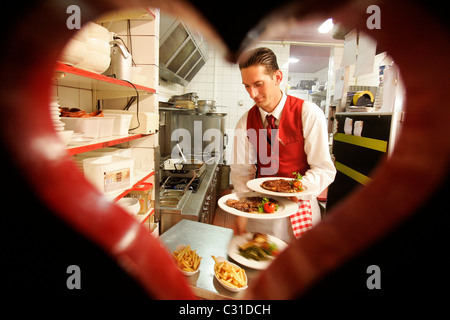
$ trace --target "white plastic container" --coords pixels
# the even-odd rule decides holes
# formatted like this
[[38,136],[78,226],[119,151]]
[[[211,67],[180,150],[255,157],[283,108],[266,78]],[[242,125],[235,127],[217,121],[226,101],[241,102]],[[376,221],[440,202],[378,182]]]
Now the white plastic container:
[[102,123],[102,120],[99,118],[80,118],[84,120],[85,126],[84,137],[93,138],[97,138],[100,136],[100,132]]
[[99,137],[109,137],[113,135],[113,131],[115,120],[115,118],[111,117],[100,117],[96,119],[100,119],[101,123],[99,133]]
[[117,135],[121,136],[123,135],[127,135],[128,133],[129,127],[130,129],[131,120],[133,116],[132,114],[117,114],[105,112],[108,118],[112,117],[116,120],[114,120],[113,131],[113,135]]
[[59,119],[67,125],[65,126],[66,130],[72,130],[76,133],[80,133],[84,135],[84,137],[93,138],[98,138],[99,136],[101,123],[100,118],[86,118],[66,117],[62,117]]
[[130,158],[121,157],[113,155],[109,155],[109,156],[87,159],[83,162],[84,175],[93,185],[106,194],[121,192],[132,187],[133,183],[134,165],[134,160]]
[[77,165],[81,172],[84,172],[83,162],[87,159],[101,157],[115,154],[120,156],[118,153],[119,149],[118,148],[106,147],[107,148],[103,148],[95,150],[77,154],[73,156],[74,161]]
[[[137,116],[135,111],[124,110],[108,109],[103,109],[104,114],[109,116],[113,114],[125,114],[132,115],[131,124],[130,123],[131,128],[138,127],[131,132],[137,134],[139,133],[142,134],[148,134],[155,133],[159,128],[159,113],[143,112],[139,112],[138,116]],[[137,117],[138,117],[139,115],[139,123]]]
[[96,138],[112,136],[113,129],[114,123],[115,118],[105,117],[93,117],[87,118],[65,117],[60,118],[66,125],[66,130],[72,130],[76,133],[81,133],[84,137],[91,138]]

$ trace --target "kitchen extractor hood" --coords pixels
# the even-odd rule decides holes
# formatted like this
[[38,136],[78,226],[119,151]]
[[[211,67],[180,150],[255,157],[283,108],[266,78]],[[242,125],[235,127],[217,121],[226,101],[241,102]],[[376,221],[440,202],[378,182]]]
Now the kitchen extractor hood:
[[207,47],[201,35],[189,29],[183,21],[177,18],[165,14],[161,12],[160,17],[160,49],[159,53],[160,73],[160,78],[167,80],[186,86],[205,64],[208,59],[208,52]]

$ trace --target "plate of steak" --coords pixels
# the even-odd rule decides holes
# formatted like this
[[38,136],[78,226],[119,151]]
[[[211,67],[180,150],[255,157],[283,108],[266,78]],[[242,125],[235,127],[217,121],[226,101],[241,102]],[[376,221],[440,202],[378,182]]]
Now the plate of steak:
[[271,197],[267,197],[266,195],[255,192],[247,192],[245,193],[234,193],[223,196],[218,200],[218,204],[221,209],[231,214],[244,217],[258,219],[276,219],[289,216],[297,212],[298,208],[297,203],[285,198]]
[[286,197],[290,197],[294,196],[299,197],[306,195],[311,195],[313,189],[311,185],[305,181],[301,180],[301,187],[297,188],[293,185],[295,180],[291,178],[277,177],[267,177],[263,178],[259,178],[251,180],[247,182],[247,187],[256,192],[264,194],[273,196]]

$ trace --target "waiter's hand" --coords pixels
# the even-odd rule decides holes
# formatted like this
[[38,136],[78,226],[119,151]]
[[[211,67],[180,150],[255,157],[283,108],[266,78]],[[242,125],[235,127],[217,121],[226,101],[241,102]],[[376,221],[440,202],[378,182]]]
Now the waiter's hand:
[[297,197],[293,196],[291,197],[287,197],[288,200],[292,201],[297,203],[299,200]]
[[235,219],[233,228],[234,234],[239,235],[241,235],[247,232],[247,218],[239,216],[236,216]]

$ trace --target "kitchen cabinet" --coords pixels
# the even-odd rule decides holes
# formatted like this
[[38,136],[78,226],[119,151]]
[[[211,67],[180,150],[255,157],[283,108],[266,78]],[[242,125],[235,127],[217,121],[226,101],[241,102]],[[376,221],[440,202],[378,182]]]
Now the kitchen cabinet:
[[373,171],[380,162],[391,155],[403,120],[401,112],[348,112],[346,113],[336,113],[337,127],[337,131],[334,135],[333,142],[333,155],[335,159],[335,164],[337,172],[334,182],[328,187],[327,202],[326,206],[327,211],[339,201],[349,194],[356,188],[368,184],[371,180],[371,176]]

